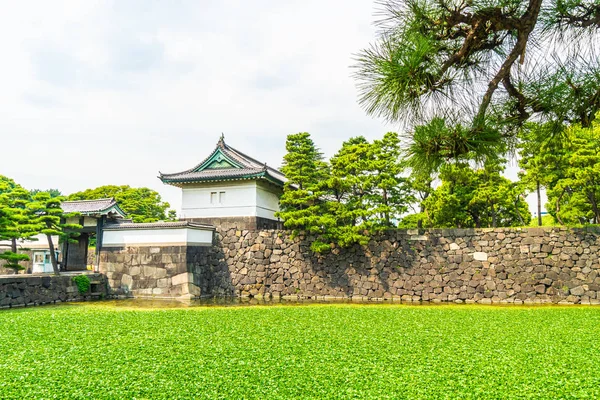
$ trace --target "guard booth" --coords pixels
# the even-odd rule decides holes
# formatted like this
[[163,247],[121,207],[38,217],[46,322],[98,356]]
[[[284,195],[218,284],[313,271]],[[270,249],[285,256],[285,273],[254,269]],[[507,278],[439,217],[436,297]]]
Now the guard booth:
[[89,246],[91,238],[95,238],[96,242],[95,251],[92,262],[93,269],[96,270],[99,264],[99,253],[102,247],[102,235],[103,227],[108,223],[115,223],[124,220],[126,215],[118,205],[114,198],[106,198],[94,200],[64,201],[61,205],[64,213],[78,213],[80,216],[68,218],[65,222],[72,224],[78,224],[83,227],[77,231],[81,234],[76,239],[78,243],[70,243],[66,240],[62,245],[62,258],[61,269],[66,271],[87,270],[89,263]]
[[[51,255],[50,250],[32,250],[32,273],[53,273],[53,268],[51,260]],[[57,259],[60,259],[61,253],[60,251],[55,251]]]

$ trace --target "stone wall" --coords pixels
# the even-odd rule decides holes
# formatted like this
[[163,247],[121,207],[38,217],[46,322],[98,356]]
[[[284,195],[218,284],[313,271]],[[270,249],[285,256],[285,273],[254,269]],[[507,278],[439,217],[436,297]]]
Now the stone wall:
[[[17,272],[19,274],[24,274],[31,273],[32,268],[33,264],[32,262],[33,254],[33,250],[19,250],[19,254],[25,254],[29,256],[29,260],[21,261],[20,264],[24,269]],[[12,269],[2,267],[7,262],[4,260],[0,260],[0,275],[12,275],[16,272]],[[9,248],[0,247],[0,252],[4,251],[9,250]]]
[[198,253],[203,252],[208,253],[213,251],[210,247],[192,246],[140,246],[138,247],[127,247],[103,248],[100,254],[100,263],[99,268],[100,272],[106,275],[110,289],[110,295],[129,297],[186,298],[197,297],[201,295],[200,288],[194,284],[199,281],[193,277],[188,268],[187,255],[188,251]]
[[282,222],[260,217],[253,216],[248,216],[246,217],[217,217],[195,218],[187,218],[188,221],[211,225],[218,227],[222,230],[234,229],[247,230],[281,229],[283,226]]
[[50,275],[39,275],[14,275],[0,276],[0,308],[25,306],[47,304],[59,302],[85,300],[95,298],[103,298],[107,292],[106,278],[100,274],[88,274],[92,284],[89,292],[83,295],[79,294],[76,284],[71,280],[75,274],[67,274],[58,276]]
[[187,251],[187,268],[203,296],[218,295],[295,298],[381,300],[496,303],[600,303],[600,233],[598,229],[537,228],[519,229],[452,229],[419,231],[413,230],[390,231],[375,238],[365,247],[357,246],[347,249],[334,248],[329,254],[318,256],[309,251],[310,241],[301,235],[291,240],[288,232],[239,230],[232,228],[218,231],[215,246],[209,251]]

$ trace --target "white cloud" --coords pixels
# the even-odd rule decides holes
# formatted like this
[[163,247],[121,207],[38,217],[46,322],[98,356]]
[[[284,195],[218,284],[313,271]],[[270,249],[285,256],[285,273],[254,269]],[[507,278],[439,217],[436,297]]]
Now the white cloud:
[[367,116],[358,105],[355,83],[351,76],[352,56],[374,39],[374,2],[362,0],[205,1],[57,1],[37,1],[10,2],[0,16],[0,34],[5,61],[0,66],[0,127],[2,147],[18,149],[4,152],[0,160],[0,174],[8,175],[29,188],[60,188],[65,194],[105,184],[125,184],[155,188],[173,205],[179,207],[179,189],[162,185],[156,177],[158,171],[173,172],[192,167],[210,152],[223,131],[229,144],[275,166],[281,165],[286,134],[308,130],[327,156],[332,155],[346,138],[360,134],[372,139],[393,128]]

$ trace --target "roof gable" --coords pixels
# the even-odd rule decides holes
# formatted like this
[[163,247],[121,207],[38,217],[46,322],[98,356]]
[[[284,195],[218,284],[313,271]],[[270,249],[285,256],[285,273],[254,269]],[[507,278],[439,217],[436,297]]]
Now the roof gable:
[[107,215],[119,218],[124,218],[126,215],[124,211],[120,208],[114,198],[102,198],[104,199],[84,200],[79,200],[65,201],[61,203],[62,210],[66,213],[78,213],[85,216],[94,216]]
[[164,183],[179,186],[191,183],[224,181],[250,179],[264,179],[278,186],[282,187],[286,180],[285,176],[279,171],[225,144],[223,137],[221,137],[216,147],[210,155],[200,163],[194,167],[182,172],[169,174],[164,174],[159,172],[159,178]]
[[191,172],[200,172],[207,169],[240,169],[244,167],[240,163],[235,161],[230,157],[227,156],[221,147],[217,147],[209,157],[199,165],[194,168]]

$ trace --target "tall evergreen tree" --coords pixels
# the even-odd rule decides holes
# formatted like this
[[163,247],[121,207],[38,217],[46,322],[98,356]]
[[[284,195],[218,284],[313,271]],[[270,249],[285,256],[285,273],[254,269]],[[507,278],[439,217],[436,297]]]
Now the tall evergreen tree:
[[563,151],[557,156],[555,150],[552,155],[557,158],[555,165],[549,166],[550,170],[559,170],[554,175],[559,177],[549,184],[548,196],[550,213],[562,224],[575,224],[600,223],[600,124],[594,123],[590,129],[577,125],[570,127],[567,131]]
[[72,238],[79,235],[72,230],[81,229],[81,225],[75,224],[70,224],[65,222],[70,217],[77,216],[77,213],[64,213],[61,207],[61,203],[65,199],[62,197],[52,197],[48,192],[39,192],[33,197],[33,201],[28,204],[29,211],[36,216],[34,222],[42,226],[41,233],[46,235],[49,246],[51,260],[54,273],[56,275],[60,274],[56,253],[56,249],[53,240],[53,236],[58,236],[60,240],[69,240],[75,242]]
[[18,254],[18,250],[17,241],[29,239],[40,232],[41,226],[35,222],[35,217],[27,207],[31,199],[28,191],[17,185],[11,190],[0,195],[0,206],[8,217],[7,223],[0,227],[0,239],[11,241],[11,250],[0,254],[0,258],[8,261],[3,267],[18,270],[24,269],[18,262],[30,259],[26,254]]
[[527,203],[523,199],[521,188],[500,175],[502,169],[498,163],[492,162],[477,170],[473,170],[467,163],[444,165],[440,173],[441,185],[423,202],[428,218],[428,225],[434,227],[457,227],[461,228],[474,227],[519,226],[527,225],[531,218]]
[[303,133],[292,134],[287,137],[286,144],[287,153],[284,157],[282,171],[288,179],[284,187],[284,192],[280,199],[280,211],[275,215],[284,221],[284,226],[295,231],[304,230],[314,233],[321,233],[325,225],[329,225],[324,210],[324,182],[328,173],[328,165],[323,161],[323,157],[308,133]]
[[374,211],[376,217],[375,224],[380,226],[389,227],[395,226],[400,216],[408,210],[408,205],[415,200],[411,192],[411,189],[408,178],[401,176],[405,169],[401,159],[400,139],[397,133],[393,132],[387,132],[381,140],[375,140],[372,145],[374,155],[373,164],[374,183],[375,189],[372,199]]

